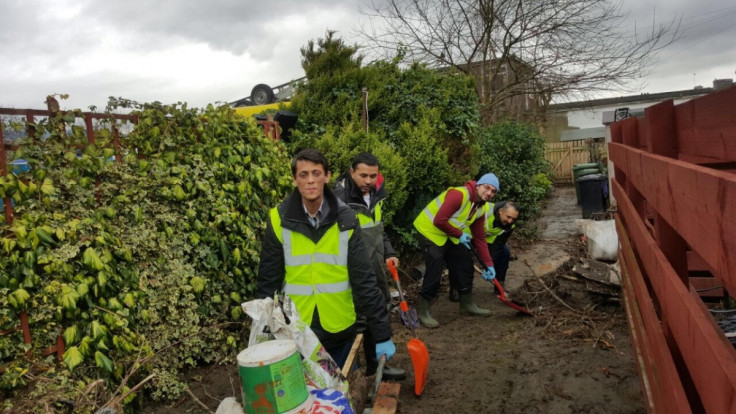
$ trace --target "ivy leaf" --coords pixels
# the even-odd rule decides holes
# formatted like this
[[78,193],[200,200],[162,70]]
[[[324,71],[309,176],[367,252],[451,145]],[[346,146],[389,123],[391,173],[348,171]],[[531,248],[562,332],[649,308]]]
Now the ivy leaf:
[[89,285],[86,283],[80,283],[77,287],[76,289],[78,294],[80,297],[84,297],[89,291]]
[[76,290],[66,285],[62,287],[62,291],[60,297],[60,302],[61,306],[65,309],[70,310],[76,309],[76,303],[79,298],[79,295]]
[[77,334],[77,329],[76,325],[73,325],[64,330],[63,337],[65,344],[69,345],[75,343],[75,341]]
[[134,306],[135,302],[134,297],[131,293],[127,293],[124,297],[123,299],[123,303],[126,307],[131,308]]
[[112,372],[114,366],[113,361],[100,351],[95,351],[95,361],[97,366],[108,372]]
[[45,178],[40,188],[41,193],[45,195],[53,195],[55,190],[52,180],[48,178]]
[[95,270],[101,270],[104,268],[104,264],[99,256],[96,251],[92,247],[88,247],[85,251],[83,255],[83,263],[88,266]]
[[76,367],[83,362],[83,357],[82,355],[76,346],[72,346],[67,349],[63,356],[64,362],[71,371]]
[[25,289],[19,288],[9,295],[8,300],[9,304],[14,308],[18,309],[23,308],[26,302],[30,297],[29,293]]
[[204,290],[205,284],[205,280],[200,277],[194,277],[190,279],[189,283],[190,285],[193,289],[195,293],[200,293]]
[[92,338],[96,341],[106,336],[106,329],[105,327],[101,325],[99,321],[93,321],[90,328],[91,330],[91,334]]

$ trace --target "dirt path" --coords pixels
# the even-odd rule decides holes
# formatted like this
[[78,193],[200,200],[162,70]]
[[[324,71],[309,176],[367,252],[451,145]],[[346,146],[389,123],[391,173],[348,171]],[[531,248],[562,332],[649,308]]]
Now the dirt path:
[[[585,257],[584,247],[576,234],[575,221],[580,215],[573,188],[563,187],[555,190],[538,222],[541,240],[523,250],[515,248],[511,251],[519,258],[512,262],[507,279],[507,288],[514,298],[524,300],[537,316],[532,318],[519,315],[496,298],[489,283],[476,276],[474,292],[477,304],[491,308],[492,316],[485,318],[458,315],[458,303],[448,302],[446,279],[439,298],[431,310],[442,326],[433,330],[422,328],[417,332],[427,346],[430,354],[429,381],[422,396],[418,398],[413,395],[414,378],[406,348],[411,333],[402,326],[397,314],[391,315],[398,352],[391,365],[407,368],[409,377],[402,382],[399,413],[646,413],[623,310],[618,303],[605,297],[594,297],[585,290],[586,283],[572,279],[571,267]],[[222,398],[230,396],[241,398],[236,367],[212,367],[193,370],[189,387],[200,400],[214,411]],[[205,412],[188,397],[169,407],[151,406],[144,413]],[[573,311],[566,308],[545,291],[535,276],[543,276],[545,282]],[[405,282],[412,303],[418,285]]]

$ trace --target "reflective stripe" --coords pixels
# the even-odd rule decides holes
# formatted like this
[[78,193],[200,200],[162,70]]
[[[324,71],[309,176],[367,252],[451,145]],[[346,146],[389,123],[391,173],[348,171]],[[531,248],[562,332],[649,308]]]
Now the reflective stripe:
[[294,295],[309,296],[313,294],[326,293],[338,293],[350,290],[350,285],[348,281],[338,282],[326,284],[306,285],[288,284],[290,283],[285,284],[284,289],[284,293],[290,295]]
[[372,228],[377,226],[377,225],[381,223],[379,221],[378,223],[370,221],[360,225],[362,226],[359,226],[364,229],[367,228]]
[[309,265],[315,263],[322,263],[332,265],[346,266],[348,261],[348,255],[347,248],[350,236],[349,231],[341,231],[339,234],[339,250],[337,255],[322,253],[299,255],[285,254],[292,251],[292,232],[282,227],[282,236],[285,255],[285,266],[294,266]]
[[[465,208],[467,202],[466,202],[453,214],[448,221],[448,222],[452,224],[456,227],[461,230],[465,228],[467,223],[461,221],[457,219],[461,214]],[[432,223],[434,222],[435,214],[430,211],[429,207],[425,207],[423,211],[425,215],[429,218]],[[435,202],[440,208],[443,202],[436,198]]]
[[317,293],[337,293],[347,291],[351,289],[350,285],[348,281],[344,281],[342,282],[338,282],[326,284],[317,284],[314,286]]

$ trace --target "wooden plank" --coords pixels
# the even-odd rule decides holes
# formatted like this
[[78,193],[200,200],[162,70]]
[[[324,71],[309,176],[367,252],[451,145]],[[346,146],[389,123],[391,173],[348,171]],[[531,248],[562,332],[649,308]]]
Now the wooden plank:
[[372,414],[393,414],[397,412],[401,383],[396,383],[382,382],[379,387],[374,404]]
[[637,363],[641,388],[647,403],[647,410],[650,414],[656,412],[655,407],[660,406],[659,400],[655,401],[655,394],[659,396],[659,391],[653,391],[650,379],[653,375],[652,370],[654,366],[652,362],[652,353],[649,351],[648,342],[645,338],[646,333],[639,309],[636,305],[636,299],[632,288],[627,266],[625,260],[623,251],[619,249],[619,259],[622,281],[623,303],[627,318],[632,344]]
[[[640,129],[640,136],[644,136],[644,143],[648,152],[670,158],[676,158],[678,153],[676,129],[674,127],[674,105],[671,99],[647,108],[645,112],[645,123],[648,129],[643,134]],[[684,284],[688,284],[688,269],[686,253],[687,245],[685,241],[663,217],[655,211],[652,216],[654,221],[655,237],[658,245]],[[651,208],[649,202],[646,207]]]
[[694,251],[691,250],[687,252],[688,269],[691,271],[710,271],[707,263]]
[[678,135],[679,158],[701,163],[719,161],[736,161],[736,88],[732,88],[712,93],[706,96],[680,104],[675,107],[675,123]]
[[342,371],[346,377],[348,372],[350,372],[350,368],[354,365],[358,350],[361,349],[361,345],[363,340],[363,333],[357,334],[353,344],[347,358],[345,363],[342,368]]
[[[625,172],[627,178],[655,209],[708,265],[712,272],[723,281],[729,291],[736,293],[736,243],[736,177],[729,173],[697,166],[612,143],[611,148],[618,147],[612,152],[617,157],[626,157]],[[639,174],[626,174],[627,170],[632,170],[632,162],[641,167]]]
[[646,146],[648,152],[671,158],[677,158],[678,154],[677,141],[677,133],[674,122],[675,118],[674,105],[673,100],[669,99],[658,104],[653,105],[645,109],[645,120],[649,127],[647,135]]
[[[706,297],[723,298],[725,291],[722,282],[716,278],[712,277],[690,277],[689,282],[693,290],[701,297]],[[701,290],[700,293],[696,291]]]
[[671,332],[673,341],[677,346],[706,412],[721,413],[736,412],[736,352],[720,330],[715,325],[712,318],[682,284],[653,239],[648,234],[629,199],[625,195],[620,185],[614,180],[612,187],[634,248],[638,254],[661,309],[662,321],[665,325],[665,331]]
[[656,412],[671,413],[680,412],[685,413],[692,412],[688,401],[674,361],[666,341],[665,335],[655,310],[653,303],[637,261],[625,227],[618,214],[616,220],[616,226],[621,244],[621,249],[624,260],[621,265],[626,268],[627,278],[624,294],[629,296],[633,302],[632,307],[636,309],[641,320],[640,324],[642,328],[640,334],[643,338],[644,346],[644,351],[650,353],[649,359],[651,366],[649,372],[649,378],[652,388],[653,400],[657,405]]

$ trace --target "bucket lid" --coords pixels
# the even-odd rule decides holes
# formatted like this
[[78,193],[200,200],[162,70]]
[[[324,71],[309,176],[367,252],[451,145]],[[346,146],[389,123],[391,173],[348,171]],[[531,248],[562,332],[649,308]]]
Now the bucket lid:
[[297,346],[295,341],[288,339],[280,339],[265,342],[249,347],[239,353],[237,357],[238,364],[242,366],[259,366],[271,364],[283,360],[297,352]]

